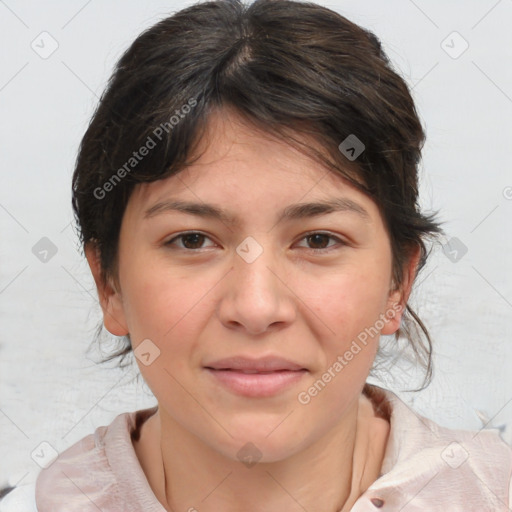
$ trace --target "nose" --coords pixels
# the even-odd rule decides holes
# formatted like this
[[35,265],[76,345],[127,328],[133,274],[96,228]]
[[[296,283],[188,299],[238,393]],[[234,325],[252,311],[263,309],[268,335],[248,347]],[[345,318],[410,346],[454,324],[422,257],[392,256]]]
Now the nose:
[[[262,251],[255,259],[251,257],[247,258],[242,246],[240,251],[234,252],[232,260],[234,265],[223,281],[222,295],[218,307],[218,315],[222,323],[228,328],[243,331],[247,334],[256,335],[264,333],[271,329],[281,328],[293,322],[296,314],[296,308],[293,291],[293,286],[287,280],[282,262],[278,261],[278,257],[268,248],[261,247]],[[253,240],[249,253],[255,249]]]

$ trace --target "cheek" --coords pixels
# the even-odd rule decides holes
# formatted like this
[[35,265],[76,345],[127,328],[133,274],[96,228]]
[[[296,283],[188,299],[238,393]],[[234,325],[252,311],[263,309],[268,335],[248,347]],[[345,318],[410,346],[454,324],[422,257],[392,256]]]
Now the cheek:
[[196,377],[190,374],[190,368],[199,365],[201,332],[211,316],[212,308],[211,299],[206,292],[214,287],[219,279],[197,273],[195,278],[190,275],[179,275],[162,266],[157,270],[148,268],[141,272],[133,273],[125,288],[127,298],[125,308],[132,345],[137,357],[137,346],[149,338],[154,345],[149,345],[158,356],[147,367],[140,358],[136,360],[143,378],[157,397],[165,397],[173,403],[174,408],[186,410],[190,405],[180,385],[185,385],[189,390],[194,385],[189,380]]
[[340,349],[362,331],[374,325],[385,309],[388,297],[388,284],[386,272],[379,273],[368,267],[368,271],[364,272],[357,269],[349,269],[345,272],[329,276],[322,280],[308,279],[302,286],[303,294],[307,298],[306,303],[314,312],[324,327],[322,331],[324,340],[328,340]]
[[[124,306],[131,337],[135,344],[146,338],[154,340],[156,344],[164,343],[177,332],[186,327],[190,321],[196,317],[201,308],[201,298],[204,294],[204,280],[200,288],[192,279],[178,276],[164,269],[149,268],[132,274],[128,280],[124,292],[127,299]],[[133,268],[141,268],[140,265]]]
[[[144,340],[149,339],[157,347],[152,349],[158,356],[148,366],[138,357],[136,361],[142,376],[155,396],[166,403],[171,410],[188,411],[191,407],[190,398],[182,388],[193,389],[187,379],[191,377],[188,372],[203,322],[201,316],[207,301],[204,301],[205,288],[191,278],[186,279],[169,272],[166,268],[154,269],[148,268],[143,271],[132,274],[126,285],[126,300],[125,308],[130,335],[136,357],[138,345]],[[200,283],[205,285],[204,278]]]
[[323,357],[323,366],[311,376],[308,382],[301,388],[297,401],[307,414],[303,421],[313,430],[327,429],[338,421],[346,409],[362,389],[372,366],[378,347],[379,334],[375,327],[381,314],[385,309],[387,298],[387,280],[379,277],[387,273],[371,272],[361,273],[354,270],[331,278],[324,283],[310,280],[308,300],[321,321],[316,321],[316,325],[323,325],[316,333],[316,338],[322,346]]

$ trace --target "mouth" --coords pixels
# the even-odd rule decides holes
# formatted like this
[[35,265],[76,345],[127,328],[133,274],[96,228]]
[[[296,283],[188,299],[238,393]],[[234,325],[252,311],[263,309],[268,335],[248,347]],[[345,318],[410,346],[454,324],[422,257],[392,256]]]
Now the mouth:
[[224,388],[233,393],[248,397],[270,397],[283,392],[298,383],[308,372],[306,368],[292,361],[278,357],[269,357],[257,359],[252,359],[244,357],[234,357],[210,363],[203,367],[215,381]]

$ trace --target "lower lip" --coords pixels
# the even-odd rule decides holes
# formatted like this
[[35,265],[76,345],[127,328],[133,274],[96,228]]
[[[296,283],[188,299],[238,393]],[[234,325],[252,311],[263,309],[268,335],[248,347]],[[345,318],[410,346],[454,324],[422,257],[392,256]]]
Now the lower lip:
[[269,397],[285,390],[300,381],[307,372],[307,370],[299,370],[297,371],[285,370],[266,373],[254,373],[250,374],[231,370],[216,370],[207,368],[208,373],[231,391],[238,394],[250,397]]

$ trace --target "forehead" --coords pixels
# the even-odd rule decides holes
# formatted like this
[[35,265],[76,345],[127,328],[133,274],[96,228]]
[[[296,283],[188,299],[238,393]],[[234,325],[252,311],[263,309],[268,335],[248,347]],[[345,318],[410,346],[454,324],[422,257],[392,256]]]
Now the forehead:
[[[183,196],[198,202],[214,199],[242,207],[245,199],[259,197],[266,207],[283,207],[285,202],[303,202],[343,196],[355,198],[371,209],[374,202],[351,184],[348,180],[297,149],[250,124],[234,110],[228,108],[211,112],[205,134],[199,141],[192,156],[200,156],[193,163],[174,175],[165,179],[137,185],[129,201],[140,210],[169,197]],[[315,140],[294,132],[292,137],[326,154],[326,149]]]

